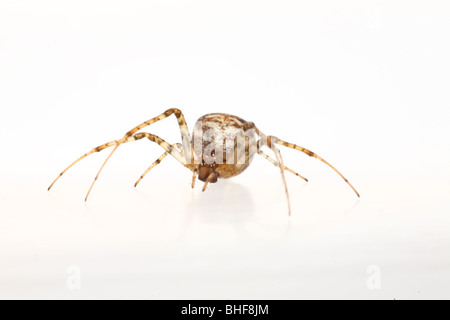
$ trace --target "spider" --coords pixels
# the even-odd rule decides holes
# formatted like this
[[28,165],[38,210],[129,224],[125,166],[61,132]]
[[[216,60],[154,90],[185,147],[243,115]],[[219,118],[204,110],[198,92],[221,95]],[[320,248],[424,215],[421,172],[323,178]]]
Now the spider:
[[[282,140],[274,136],[267,136],[255,126],[253,122],[246,121],[239,117],[222,113],[213,113],[204,115],[197,120],[191,137],[183,114],[179,109],[171,108],[158,116],[144,122],[130,130],[120,139],[103,144],[91,150],[76,160],[63,171],[59,175],[48,188],[49,191],[57,180],[68,170],[79,161],[91,154],[115,146],[100,168],[86,195],[86,202],[94,185],[106,163],[121,144],[146,138],[162,147],[165,151],[140,177],[135,183],[135,187],[153,167],[157,165],[169,154],[184,166],[193,172],[192,181],[192,189],[197,178],[204,183],[202,191],[205,191],[208,184],[217,182],[219,178],[230,178],[238,175],[247,169],[256,153],[275,165],[279,167],[287,199],[289,216],[291,211],[289,195],[284,173],[288,171],[308,182],[307,179],[284,165],[280,152],[276,145],[280,145],[300,151],[323,162],[334,170],[352,189],[359,198],[359,193],[341,173],[328,162],[310,150]],[[158,136],[147,132],[137,132],[142,129],[168,117],[174,114],[180,128],[182,144],[178,143],[170,144]],[[272,158],[261,150],[264,145],[273,151],[276,159]]]

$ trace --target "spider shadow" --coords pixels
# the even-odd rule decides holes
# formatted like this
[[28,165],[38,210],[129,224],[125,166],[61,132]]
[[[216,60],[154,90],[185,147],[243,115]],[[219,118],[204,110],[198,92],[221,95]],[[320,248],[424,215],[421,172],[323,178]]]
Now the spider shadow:
[[[187,213],[192,218],[197,218],[206,223],[223,222],[234,223],[239,224],[250,219],[253,215],[255,209],[255,205],[251,193],[246,187],[233,181],[224,179],[215,184],[210,184],[205,192],[195,190],[192,194],[192,198],[187,207]],[[200,186],[195,187],[200,189]]]

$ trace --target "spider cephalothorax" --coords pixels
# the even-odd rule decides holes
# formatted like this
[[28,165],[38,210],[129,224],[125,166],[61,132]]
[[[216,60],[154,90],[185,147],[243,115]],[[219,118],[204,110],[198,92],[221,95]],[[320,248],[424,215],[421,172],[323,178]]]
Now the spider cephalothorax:
[[[160,115],[141,124],[129,131],[120,139],[106,143],[93,149],[79,158],[64,170],[53,182],[48,189],[70,168],[79,161],[89,155],[109,147],[116,146],[106,159],[96,176],[86,196],[86,201],[94,184],[107,161],[121,144],[146,138],[160,145],[165,151],[144,173],[137,181],[134,186],[155,166],[161,162],[169,153],[184,166],[193,172],[192,187],[194,187],[196,178],[204,182],[203,192],[209,183],[214,183],[223,178],[231,178],[243,172],[250,164],[255,154],[259,154],[273,164],[279,167],[284,184],[290,212],[289,197],[283,171],[286,170],[298,176],[308,182],[308,180],[294,171],[284,166],[280,151],[276,148],[277,144],[300,151],[325,163],[341,176],[359,197],[358,192],[339,171],[321,157],[309,150],[291,143],[286,142],[273,136],[267,136],[263,133],[251,122],[246,121],[239,117],[221,113],[206,114],[197,120],[191,138],[183,113],[178,109],[173,108],[166,111]],[[153,134],[144,132],[136,132],[173,114],[176,116],[180,128],[182,143],[169,144],[161,138]],[[260,149],[265,145],[274,152],[276,160],[271,158]]]

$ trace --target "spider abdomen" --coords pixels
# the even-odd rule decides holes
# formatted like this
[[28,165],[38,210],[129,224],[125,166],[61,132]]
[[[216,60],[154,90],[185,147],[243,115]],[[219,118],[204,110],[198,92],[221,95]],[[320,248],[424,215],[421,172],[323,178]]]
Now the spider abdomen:
[[206,181],[211,174],[210,182],[216,182],[218,178],[229,178],[237,175],[243,172],[250,164],[256,152],[256,141],[253,133],[243,129],[246,121],[239,117],[227,114],[219,113],[211,113],[203,116],[197,120],[193,131],[192,142],[194,153],[194,161],[199,164],[198,175],[198,180]]

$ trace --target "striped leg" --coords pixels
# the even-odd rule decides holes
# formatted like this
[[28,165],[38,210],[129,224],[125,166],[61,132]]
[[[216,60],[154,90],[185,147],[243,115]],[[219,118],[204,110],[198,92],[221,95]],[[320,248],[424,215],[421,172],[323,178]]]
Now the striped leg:
[[[155,135],[147,133],[139,133],[127,138],[123,143],[131,142],[145,138],[147,138],[152,141],[156,143],[166,150],[167,153],[171,155],[181,163],[185,166],[183,154],[174,147],[165,141],[161,138]],[[53,182],[48,189],[49,191],[59,178],[67,171],[78,162],[86,157],[92,153],[99,152],[107,148],[118,144],[120,140],[116,140],[104,144],[93,149],[88,152],[79,158],[71,164],[63,171],[59,175]]]
[[[52,183],[49,187],[48,189],[49,191],[52,187],[61,176],[73,166],[80,161],[86,157],[94,153],[99,152],[107,148],[118,144],[119,142],[120,141],[116,140],[104,144],[97,147],[84,154],[84,155],[80,157],[71,164],[65,169],[59,175]],[[136,138],[133,136],[128,138],[123,142],[125,143],[133,141],[136,141]]]
[[357,191],[343,175],[334,167],[324,159],[313,152],[305,148],[296,145],[291,143],[286,142],[276,137],[272,136],[266,136],[256,127],[254,123],[250,122],[247,122],[244,127],[245,131],[253,129],[261,138],[263,145],[267,145],[271,149],[275,143],[287,147],[300,151],[310,156],[320,160],[331,168],[348,184],[358,197],[361,197]]
[[[182,140],[183,149],[185,154],[190,157],[189,160],[191,159],[191,154],[187,151],[191,150],[190,145],[191,140],[187,126],[184,116],[180,110],[175,108],[173,108],[165,111],[165,112],[158,116],[142,123],[129,131],[128,131],[115,147],[108,156],[100,168],[89,189],[86,196],[85,200],[86,202],[92,189],[101,172],[108,161],[120,145],[126,141],[126,139],[134,134],[138,131],[152,124],[168,117],[174,113],[177,118],[180,129]],[[183,158],[183,164],[187,164],[180,152],[180,154]]]
[[[289,216],[291,214],[291,210],[290,199],[287,184],[285,177],[284,170],[285,168],[281,154],[278,148],[276,148],[275,144],[265,144],[265,141],[267,141],[267,137],[257,128],[253,122],[248,122],[244,124],[244,130],[245,132],[254,130],[256,133],[261,139],[260,141],[261,141],[263,145],[267,145],[274,153],[276,157],[278,165],[279,166],[283,184],[285,188],[285,192],[287,200],[288,206],[288,212]],[[257,144],[257,149],[260,149],[261,142],[260,144],[259,140]]]
[[[143,178],[144,178],[146,174],[163,160],[169,154],[167,151],[164,153],[154,162],[152,164],[140,177],[136,182],[134,186],[135,188],[139,183]],[[175,143],[177,144],[173,144],[172,147],[177,147],[181,150],[182,147],[180,143]]]
[[356,194],[359,198],[360,197],[359,193],[357,191],[351,184],[338,170],[325,160],[324,159],[313,152],[307,149],[288,142],[286,142],[278,138],[273,136],[269,136],[268,139],[272,142],[290,148],[300,151],[306,154],[311,157],[318,159],[323,162],[335,171],[351,188]]
[[160,146],[184,166],[187,166],[185,160],[182,153],[175,147],[176,143],[172,145],[167,142],[158,136],[150,133],[145,132],[141,132],[134,135],[135,138],[136,136],[136,140],[143,139],[141,138],[146,138],[153,142],[157,143]]
[[[260,144],[261,140],[258,141],[258,146],[257,153],[263,157],[276,166],[279,167],[279,166],[278,162],[277,162],[265,153],[264,152],[260,150]],[[299,174],[293,170],[285,166],[284,165],[284,170],[288,171],[308,182],[308,179]]]

